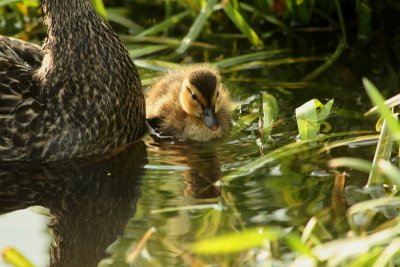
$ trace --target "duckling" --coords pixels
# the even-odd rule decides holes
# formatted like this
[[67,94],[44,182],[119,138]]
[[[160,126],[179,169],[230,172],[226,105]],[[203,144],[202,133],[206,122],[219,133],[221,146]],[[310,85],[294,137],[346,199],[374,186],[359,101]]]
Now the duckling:
[[230,130],[231,125],[230,116],[230,97],[226,87],[220,82],[220,75],[216,68],[209,64],[196,64],[183,67],[176,71],[166,75],[151,86],[146,98],[146,117],[149,124],[153,127],[162,135],[172,136],[179,139],[198,141],[202,142],[220,138],[227,136]]
[[48,36],[42,48],[22,41],[7,37],[0,37],[0,161],[28,161],[43,162],[65,160],[105,154],[120,146],[133,142],[142,136],[147,129],[145,118],[145,101],[141,83],[135,65],[115,32],[94,10],[90,0],[40,0]]

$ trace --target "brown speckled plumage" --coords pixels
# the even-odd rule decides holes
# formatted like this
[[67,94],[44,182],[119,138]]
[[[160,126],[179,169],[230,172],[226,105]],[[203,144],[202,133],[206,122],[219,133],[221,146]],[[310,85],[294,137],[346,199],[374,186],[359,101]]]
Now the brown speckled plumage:
[[[229,94],[224,85],[220,83],[220,79],[218,71],[212,65],[206,64],[194,64],[185,66],[178,70],[167,74],[151,86],[146,98],[146,105],[147,109],[146,116],[149,122],[161,135],[172,136],[179,139],[202,142],[225,137],[228,135],[231,127],[230,114],[230,99]],[[204,110],[208,107],[212,109],[218,125],[217,129],[212,130],[206,125],[204,117]],[[188,110],[183,109],[183,102],[190,102]],[[192,98],[193,94],[196,94],[196,99]]]
[[146,129],[145,120],[145,103],[140,80],[134,64],[117,36],[113,31],[94,10],[89,0],[42,0],[42,8],[48,32],[47,40],[41,49],[35,45],[7,37],[0,37],[0,161],[52,161],[83,157],[105,153],[121,145],[129,143],[142,136]]

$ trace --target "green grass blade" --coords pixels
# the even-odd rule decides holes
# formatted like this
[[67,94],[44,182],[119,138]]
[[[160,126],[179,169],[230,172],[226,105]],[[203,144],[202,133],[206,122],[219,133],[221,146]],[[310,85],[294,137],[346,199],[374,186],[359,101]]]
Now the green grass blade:
[[378,110],[379,113],[385,118],[387,123],[388,123],[389,130],[393,136],[396,141],[400,139],[400,126],[398,122],[394,117],[390,109],[385,105],[384,100],[384,99],[377,89],[368,79],[364,78],[363,79],[363,83],[368,95],[373,103],[373,104],[377,106]]
[[244,10],[256,15],[260,16],[267,21],[288,31],[291,29],[285,25],[282,21],[278,20],[275,16],[266,14],[266,13],[261,12],[257,9],[250,5],[243,2],[241,2],[240,5],[240,7]]
[[[120,34],[119,36],[124,43],[145,43],[160,44],[164,44],[168,45],[172,47],[179,46],[181,43],[181,39],[175,38],[170,38],[162,36],[153,36],[137,37],[132,35],[128,35]],[[204,49],[213,49],[217,48],[216,46],[208,43],[200,42],[193,42],[191,45],[194,47],[196,47]]]
[[312,72],[302,79],[303,82],[308,82],[315,79],[316,78],[332,66],[338,59],[342,54],[346,46],[345,42],[341,40],[340,40],[338,45],[335,51],[332,55],[327,58],[325,62]]
[[214,63],[214,64],[218,69],[222,69],[237,65],[245,62],[249,62],[257,60],[262,60],[270,58],[280,54],[288,52],[288,50],[286,49],[279,49],[277,50],[273,50],[257,52],[234,57],[231,57]]
[[390,264],[389,264],[400,250],[400,238],[395,238],[382,252],[377,259],[372,267],[390,266]]
[[273,67],[282,65],[293,64],[308,62],[320,61],[324,61],[326,57],[317,56],[319,57],[305,57],[291,58],[287,58],[269,59],[265,61],[258,60],[252,61],[246,63],[233,65],[233,66],[223,70],[224,73],[231,72],[235,72],[252,69],[250,70],[252,70],[260,68]]
[[378,142],[375,153],[374,158],[372,163],[373,167],[369,175],[367,186],[370,186],[374,184],[382,184],[384,181],[380,171],[378,167],[378,161],[383,160],[381,159],[387,160],[391,159],[390,158],[393,145],[393,140],[389,132],[388,126],[385,120],[382,126],[382,129],[379,137]]
[[107,13],[104,5],[103,0],[92,0],[92,3],[95,9],[103,18],[107,19]]
[[361,171],[368,173],[371,171],[372,167],[372,163],[366,160],[358,159],[359,158],[340,157],[342,158],[337,158],[333,159],[328,162],[329,167],[334,168],[342,167],[346,167]]
[[190,13],[189,9],[180,13],[170,17],[167,19],[161,22],[156,24],[149,28],[144,30],[138,34],[137,33],[137,37],[142,37],[156,34],[169,28],[174,26],[181,20],[190,14]]
[[224,10],[227,15],[236,26],[247,38],[254,46],[262,46],[263,44],[262,40],[261,40],[257,34],[253,29],[246,21],[240,13],[237,8],[236,8],[232,5],[230,1],[226,1],[226,2],[222,4]]
[[317,246],[313,249],[313,254],[321,261],[326,262],[327,266],[345,266],[348,261],[369,252],[369,251],[375,247],[390,243],[393,238],[400,233],[400,226],[390,229],[386,229],[366,236],[360,237],[354,237],[334,240]]
[[184,38],[182,41],[181,45],[177,48],[176,52],[180,54],[184,53],[190,46],[193,41],[196,40],[205,24],[207,19],[212,12],[214,6],[217,2],[217,0],[207,0],[207,4],[203,7],[200,13],[191,27],[188,33]]
[[122,13],[119,9],[113,9],[109,8],[108,10],[107,8],[108,19],[113,22],[123,26],[134,31],[135,33],[143,30],[143,27],[134,22],[123,15],[123,11]]
[[31,7],[39,7],[40,5],[40,1],[38,0],[23,0],[23,3],[28,6]]
[[159,60],[150,60],[140,59],[138,60],[134,60],[134,62],[136,65],[136,66],[151,70],[160,71],[164,72],[169,71],[174,69],[178,69],[180,66],[180,65],[175,63]]
[[338,147],[351,145],[352,144],[363,142],[370,142],[378,139],[380,135],[376,134],[370,134],[368,135],[352,137],[351,137],[344,139],[327,143],[318,151],[318,154],[320,154],[331,150]]
[[23,0],[0,0],[0,7],[14,3],[20,2]]
[[[400,105],[400,94],[397,95],[388,99],[384,102],[386,106],[390,107],[388,108],[394,107]],[[379,107],[375,106],[365,113],[365,116],[367,116],[377,111]]]
[[276,160],[292,155],[309,150],[311,148],[309,145],[312,141],[302,141],[298,142],[295,142],[281,147],[266,154],[259,158],[251,160],[251,162],[245,163],[240,166],[234,171],[224,176],[222,180],[228,182],[238,177],[241,177],[249,175],[254,172],[268,164]]
[[369,200],[363,201],[353,205],[347,211],[348,216],[350,225],[354,227],[355,224],[352,217],[360,213],[367,213],[368,211],[369,210],[382,209],[382,207],[399,207],[400,205],[400,197],[397,197],[390,196],[386,197],[383,197],[376,199]]
[[400,169],[397,168],[393,165],[387,160],[383,160],[381,159],[378,163],[379,169],[385,174],[387,178],[389,178],[393,184],[400,188]]
[[204,204],[202,205],[191,205],[179,207],[172,207],[160,209],[157,209],[151,210],[151,214],[167,213],[172,212],[182,211],[187,210],[191,211],[198,210],[211,209],[220,210],[224,208],[219,204]]
[[[329,135],[325,135],[318,138],[318,143],[311,146],[310,144],[316,141],[310,140],[295,142],[282,146],[266,154],[259,158],[253,160],[240,166],[234,171],[226,175],[222,179],[223,181],[228,182],[236,178],[246,176],[251,174],[268,164],[276,160],[290,156],[310,150],[322,146],[324,141],[329,138],[336,138],[344,136],[352,135],[365,134],[365,132],[342,132]],[[379,136],[375,135],[368,135],[366,136],[362,136],[350,137],[346,139],[338,141],[332,142],[336,145],[330,148],[346,145],[350,144],[349,143],[375,139]],[[318,154],[327,150],[321,149],[318,152]]]
[[263,246],[267,240],[273,241],[278,239],[281,234],[280,230],[276,228],[264,228],[258,229],[250,229],[243,232],[223,235],[218,237],[206,240],[202,240],[195,243],[190,246],[190,250],[195,253],[212,255],[219,254],[225,254],[238,252],[249,249],[257,247]]
[[137,49],[131,49],[130,48],[129,53],[132,58],[137,58],[143,56],[152,54],[158,52],[162,51],[169,48],[169,46],[167,45],[150,45],[145,47]]

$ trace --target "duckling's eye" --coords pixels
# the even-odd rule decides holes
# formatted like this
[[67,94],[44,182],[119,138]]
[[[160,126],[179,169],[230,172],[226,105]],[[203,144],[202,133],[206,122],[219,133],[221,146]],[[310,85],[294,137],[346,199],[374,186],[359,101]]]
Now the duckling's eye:
[[193,94],[192,95],[192,99],[196,101],[198,100],[198,99],[197,95]]

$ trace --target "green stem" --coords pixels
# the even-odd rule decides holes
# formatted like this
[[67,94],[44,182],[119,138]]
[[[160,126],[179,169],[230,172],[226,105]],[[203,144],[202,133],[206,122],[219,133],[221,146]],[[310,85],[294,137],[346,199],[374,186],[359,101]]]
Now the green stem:
[[303,82],[308,82],[316,78],[320,75],[335,63],[338,58],[340,57],[344,50],[346,46],[346,43],[342,40],[340,40],[338,46],[333,54],[321,65],[311,73],[309,74],[300,81]]
[[346,44],[347,46],[347,39],[345,23],[343,17],[342,11],[341,9],[340,0],[335,0],[336,8],[337,8],[337,12],[339,19],[341,32],[342,36],[342,40],[345,46]]

